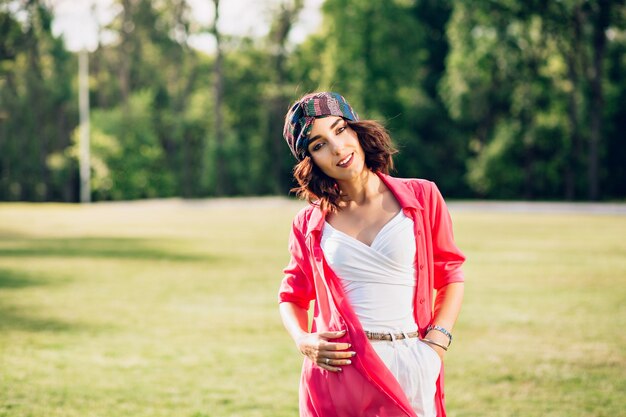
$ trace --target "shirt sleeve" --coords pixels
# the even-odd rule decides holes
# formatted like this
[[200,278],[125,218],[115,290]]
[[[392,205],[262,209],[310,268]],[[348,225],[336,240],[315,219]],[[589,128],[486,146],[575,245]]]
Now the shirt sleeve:
[[431,182],[430,214],[431,222],[434,265],[434,288],[437,290],[451,283],[464,281],[464,275],[461,267],[465,260],[465,256],[455,244],[453,233],[452,221],[445,202],[440,192],[435,184]]
[[283,271],[284,277],[281,283],[279,291],[279,302],[290,302],[295,304],[304,309],[308,310],[310,305],[310,301],[315,298],[315,291],[311,264],[309,261],[308,252],[302,232],[294,220],[289,238],[289,251],[291,255],[290,261]]

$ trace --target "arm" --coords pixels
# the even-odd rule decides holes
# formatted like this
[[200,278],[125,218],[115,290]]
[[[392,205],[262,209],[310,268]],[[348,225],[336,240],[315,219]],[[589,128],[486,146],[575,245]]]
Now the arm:
[[279,309],[283,324],[287,331],[294,341],[298,340],[308,333],[308,314],[306,310],[291,302],[283,302],[279,304]]
[[355,352],[347,351],[351,346],[347,343],[339,343],[331,342],[328,340],[342,337],[346,331],[310,333],[307,331],[308,327],[308,314],[306,310],[293,303],[287,302],[283,302],[279,304],[279,309],[283,323],[301,353],[319,366],[331,372],[342,372],[341,366],[350,365]]
[[[432,325],[443,327],[451,334],[460,311],[464,293],[464,276],[461,267],[466,258],[456,245],[453,234],[452,223],[445,201],[434,183],[432,183],[430,204],[433,249],[434,267],[434,288],[437,292],[434,307]],[[447,347],[450,341],[447,335],[438,330],[433,329],[427,333],[426,338]],[[431,344],[442,360],[445,352],[443,348]]]
[[[460,311],[464,293],[464,282],[455,282],[442,287],[437,293],[435,303],[434,317],[432,323],[434,325],[441,326],[451,333]],[[432,329],[426,334],[426,338],[434,341],[447,347],[449,341],[448,336],[437,330]],[[430,346],[437,352],[442,360],[446,351],[438,346],[431,344]]]
[[331,332],[309,333],[308,328],[308,310],[310,303],[315,297],[315,288],[312,277],[313,273],[308,258],[308,253],[303,235],[298,224],[294,221],[289,239],[289,249],[291,256],[290,262],[284,269],[284,277],[279,292],[279,310],[284,326],[294,341],[299,351],[319,366],[329,371],[336,372],[342,371],[339,366],[351,364],[349,359],[356,353],[345,351],[351,346],[346,343],[334,343],[327,340],[342,337],[345,332]]

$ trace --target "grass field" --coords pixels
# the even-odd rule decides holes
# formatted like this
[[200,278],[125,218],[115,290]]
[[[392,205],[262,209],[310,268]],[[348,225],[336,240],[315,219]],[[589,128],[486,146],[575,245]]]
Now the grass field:
[[[176,201],[97,204],[93,206],[0,204],[0,416],[20,417],[161,416],[207,417],[228,416],[297,416],[297,387],[302,359],[280,324],[275,295],[288,255],[286,245],[291,218],[303,204],[280,199],[218,201],[210,203]],[[447,403],[450,417],[555,416],[575,417],[626,416],[626,216],[453,212],[457,241],[468,257],[466,268],[466,300],[446,362]]]

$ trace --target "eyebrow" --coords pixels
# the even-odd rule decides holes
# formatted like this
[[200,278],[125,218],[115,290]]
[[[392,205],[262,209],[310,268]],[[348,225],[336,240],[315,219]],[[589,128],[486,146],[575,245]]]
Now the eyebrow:
[[[339,117],[330,127],[331,131],[340,121],[344,120],[343,118]],[[321,137],[321,135],[317,135],[309,139],[309,143],[311,143]]]

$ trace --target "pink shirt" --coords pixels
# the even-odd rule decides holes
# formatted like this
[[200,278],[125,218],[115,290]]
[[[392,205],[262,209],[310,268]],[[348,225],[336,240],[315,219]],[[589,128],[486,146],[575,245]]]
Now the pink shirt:
[[[378,356],[367,339],[359,322],[343,291],[340,280],[329,267],[324,259],[320,243],[326,213],[321,211],[318,206],[310,205],[299,212],[294,219],[289,239],[290,261],[284,270],[285,275],[279,290],[279,301],[293,303],[308,310],[311,299],[315,301],[315,306],[312,332],[346,330],[346,335],[333,341],[350,343],[356,354],[351,365],[343,367],[343,372],[337,373],[328,372],[305,358],[303,365],[300,386],[300,415],[304,417],[357,416],[416,416],[399,384]],[[451,220],[444,201],[435,184],[421,179],[401,179],[378,173],[380,178],[395,196],[406,216],[413,220],[417,251],[415,259],[416,285],[414,296],[414,319],[423,338],[433,316],[433,289],[439,289],[453,282],[463,282],[462,264],[466,258],[454,243]],[[438,417],[445,417],[442,367],[437,383],[436,404]]]

